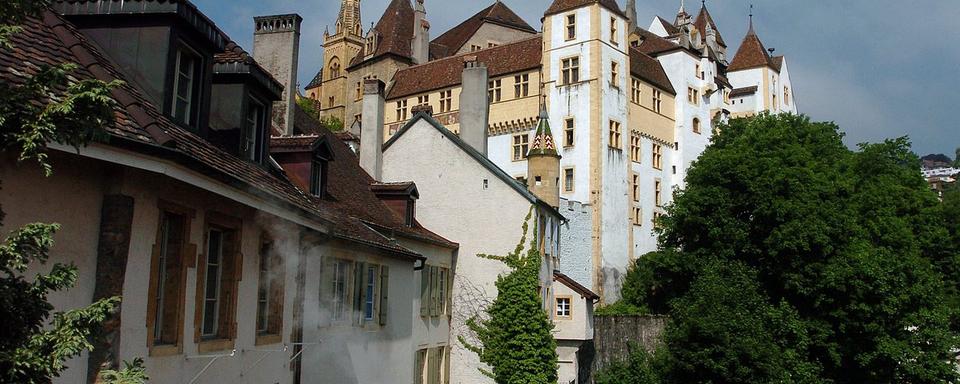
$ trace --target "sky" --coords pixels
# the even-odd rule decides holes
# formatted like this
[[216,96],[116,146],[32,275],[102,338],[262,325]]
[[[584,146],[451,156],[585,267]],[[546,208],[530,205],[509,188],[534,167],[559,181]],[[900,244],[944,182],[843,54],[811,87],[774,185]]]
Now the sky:
[[[706,4],[730,50],[731,58],[747,30],[750,3],[754,4],[754,20],[756,31],[767,48],[776,48],[776,54],[786,56],[796,102],[800,112],[817,121],[834,121],[846,134],[845,142],[851,146],[864,142],[877,142],[889,138],[909,136],[918,154],[944,153],[953,157],[955,148],[960,147],[960,126],[957,115],[959,107],[950,107],[957,99],[960,83],[960,28],[956,28],[960,15],[960,1],[954,0],[711,0]],[[252,50],[253,16],[298,12],[304,19],[301,36],[298,81],[301,86],[309,82],[322,64],[322,37],[326,26],[333,26],[339,10],[340,0],[193,0],[198,7],[245,49]],[[425,0],[432,36],[436,37],[490,4],[495,0]],[[672,21],[682,0],[636,0],[639,26],[648,27],[656,14]],[[552,0],[501,0],[538,30],[541,16]],[[363,0],[360,7],[365,30],[379,19],[389,0]],[[687,12],[696,15],[701,1],[687,0]],[[617,0],[623,8],[625,0]]]

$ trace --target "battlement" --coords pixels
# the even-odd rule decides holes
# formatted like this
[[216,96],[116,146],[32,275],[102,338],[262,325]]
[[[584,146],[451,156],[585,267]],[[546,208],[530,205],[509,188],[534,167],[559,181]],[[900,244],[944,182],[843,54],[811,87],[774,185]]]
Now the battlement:
[[286,14],[284,15],[259,16],[254,18],[255,24],[255,34],[287,32],[299,32],[303,18],[297,14]]

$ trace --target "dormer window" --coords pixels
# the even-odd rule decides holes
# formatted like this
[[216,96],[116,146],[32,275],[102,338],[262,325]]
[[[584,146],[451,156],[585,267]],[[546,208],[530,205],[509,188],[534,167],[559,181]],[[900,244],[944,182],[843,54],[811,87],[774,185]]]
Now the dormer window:
[[202,60],[197,53],[185,45],[181,45],[177,50],[175,66],[173,89],[173,96],[171,102],[171,114],[174,121],[191,128],[197,128],[197,112],[200,89],[202,78]]
[[311,161],[310,192],[313,196],[324,198],[326,195],[326,190],[328,178],[328,163],[333,160],[332,149],[323,137],[314,144],[313,153]]
[[249,98],[248,107],[243,135],[243,139],[241,151],[245,159],[259,163],[262,159],[262,140],[265,124],[266,106],[253,98]]
[[376,34],[371,31],[366,39],[365,48],[365,52],[368,56],[374,53],[376,46]]

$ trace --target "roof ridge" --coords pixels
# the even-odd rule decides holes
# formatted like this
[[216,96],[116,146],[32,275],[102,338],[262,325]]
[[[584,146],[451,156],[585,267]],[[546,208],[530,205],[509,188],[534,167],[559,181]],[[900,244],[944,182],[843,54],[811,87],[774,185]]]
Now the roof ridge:
[[437,63],[458,58],[462,58],[468,56],[476,56],[478,52],[494,52],[539,38],[542,38],[542,34],[538,33],[535,35],[530,37],[493,47],[487,48],[477,51],[463,53],[434,60],[423,63],[410,66],[401,69],[397,72],[400,72],[415,68],[421,67]]

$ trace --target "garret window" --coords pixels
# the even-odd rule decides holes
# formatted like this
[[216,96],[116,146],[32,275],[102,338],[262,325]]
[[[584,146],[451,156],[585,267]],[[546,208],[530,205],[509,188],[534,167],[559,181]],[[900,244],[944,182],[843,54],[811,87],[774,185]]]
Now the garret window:
[[566,16],[565,20],[566,22],[566,40],[574,40],[576,37],[576,14],[571,14]]
[[193,129],[197,129],[199,102],[203,77],[203,61],[201,56],[195,51],[182,43],[177,50],[174,75],[173,94],[171,101],[171,116],[176,122]]
[[329,162],[334,160],[332,149],[325,138],[320,138],[312,145],[312,151],[310,185],[310,193],[314,196],[324,198],[327,194],[327,187]]
[[266,122],[266,108],[264,104],[253,98],[249,98],[246,119],[244,127],[243,138],[241,152],[246,159],[258,163],[262,162],[263,152],[263,145]]
[[237,329],[236,316],[236,308],[242,261],[240,246],[241,221],[237,219],[210,212],[207,216],[204,253],[198,262],[197,297],[195,317],[195,342],[200,343],[200,352],[229,349],[233,347]]

